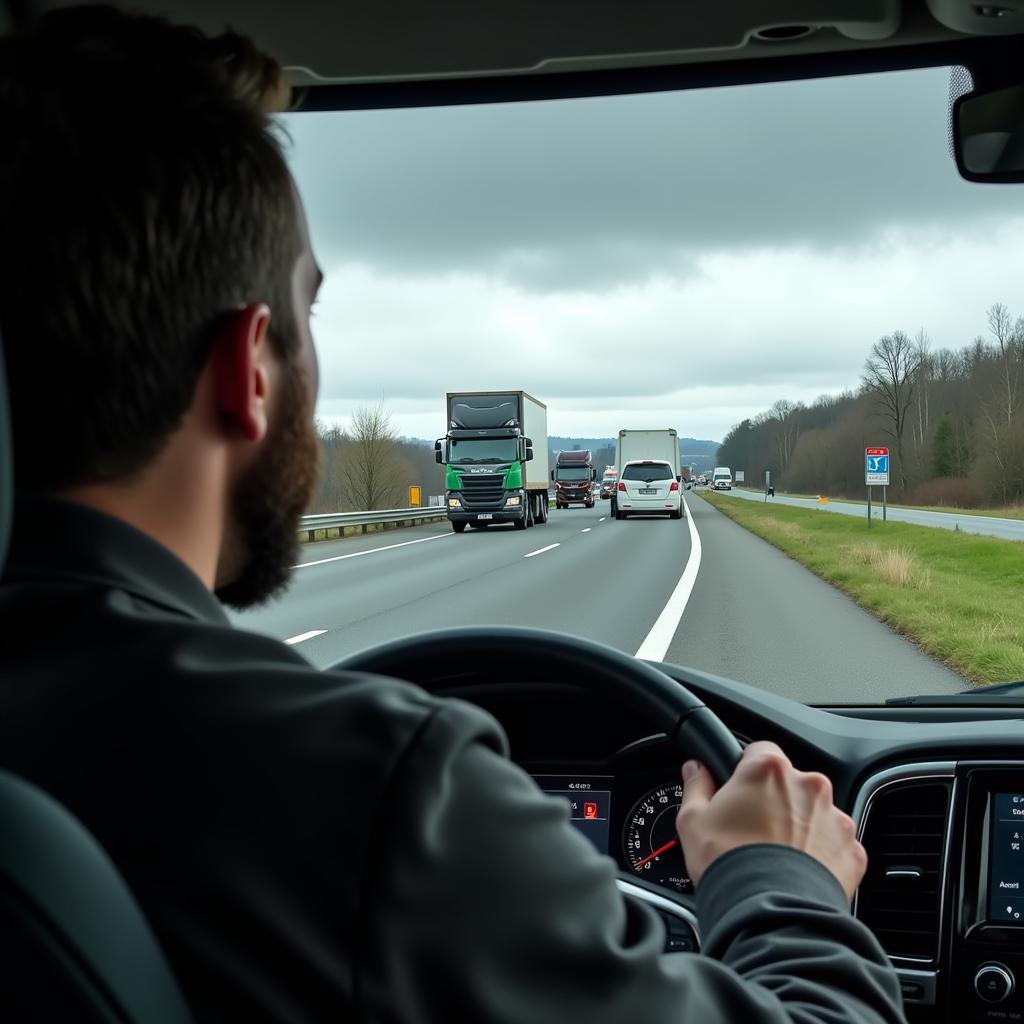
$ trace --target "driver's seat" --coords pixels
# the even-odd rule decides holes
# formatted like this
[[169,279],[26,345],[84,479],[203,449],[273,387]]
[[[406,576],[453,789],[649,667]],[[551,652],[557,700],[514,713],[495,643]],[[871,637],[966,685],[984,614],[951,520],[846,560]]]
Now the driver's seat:
[[[191,1024],[192,1016],[141,909],[99,844],[69,812],[32,784],[0,769],[0,1020],[6,1024],[69,1021],[96,1024]],[[13,509],[13,466],[3,354],[0,345],[0,571],[5,559]]]

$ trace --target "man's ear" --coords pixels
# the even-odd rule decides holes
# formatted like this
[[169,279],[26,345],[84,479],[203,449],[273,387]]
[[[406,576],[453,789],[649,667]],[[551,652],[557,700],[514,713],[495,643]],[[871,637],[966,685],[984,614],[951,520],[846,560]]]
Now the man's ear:
[[267,433],[267,403],[269,379],[266,364],[270,310],[265,304],[254,304],[227,315],[217,333],[211,358],[214,375],[214,392],[220,417],[230,433],[251,442],[260,442]]

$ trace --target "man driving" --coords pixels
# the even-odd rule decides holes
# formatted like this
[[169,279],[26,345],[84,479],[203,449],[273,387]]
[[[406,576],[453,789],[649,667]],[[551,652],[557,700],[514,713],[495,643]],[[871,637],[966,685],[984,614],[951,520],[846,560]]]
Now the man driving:
[[246,608],[281,591],[295,558],[296,529],[315,482],[318,449],[313,420],[318,374],[309,316],[320,282],[302,207],[270,116],[287,98],[279,66],[239,35],[211,38],[161,20],[96,8],[63,10],[0,42],[1,224],[0,323],[10,386],[17,502],[11,551],[0,589],[0,764],[55,795],[96,836],[122,873],[152,924],[198,1020],[237,1022],[325,1020],[599,1022],[901,1022],[899,983],[879,944],[848,908],[867,863],[850,818],[835,807],[827,778],[797,770],[777,746],[754,742],[720,790],[697,762],[683,764],[684,795],[678,823],[703,932],[702,955],[664,954],[664,928],[651,911],[620,896],[611,863],[569,825],[566,810],[509,761],[502,729],[485,711],[384,678],[317,671],[285,644],[232,629],[220,603]]

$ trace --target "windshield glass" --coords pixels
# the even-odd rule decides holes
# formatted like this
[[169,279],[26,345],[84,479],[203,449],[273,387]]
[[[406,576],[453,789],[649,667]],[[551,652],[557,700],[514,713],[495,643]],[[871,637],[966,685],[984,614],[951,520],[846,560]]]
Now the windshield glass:
[[591,479],[591,470],[587,467],[559,467],[556,471],[556,479],[563,481],[585,481]]
[[639,464],[635,465],[627,465],[622,472],[622,480],[642,480],[649,481],[674,479],[675,475],[670,467],[664,464]]
[[[367,578],[376,556],[340,563],[363,603],[350,614],[373,627],[354,632],[339,621],[303,624],[326,632],[303,651],[325,664],[365,645],[433,628],[441,600],[448,626],[515,622],[577,634],[819,703],[876,703],[910,693],[952,694],[971,686],[1024,678],[1024,612],[1015,585],[1024,575],[1024,299],[1019,299],[1024,240],[1021,186],[978,186],[959,179],[948,146],[949,68],[627,96],[285,115],[287,154],[306,207],[314,248],[326,275],[312,325],[320,360],[319,424],[325,447],[324,475],[310,514],[430,504],[442,508],[441,520],[404,533],[433,541],[405,547],[392,575]],[[591,505],[556,505],[556,455],[575,448],[594,452],[594,464],[619,467],[639,450],[700,477],[730,480],[730,488],[682,488],[663,509],[622,520],[618,486]],[[496,490],[483,473],[464,495],[447,465],[516,461],[514,441],[446,441],[450,395],[499,394],[534,450]],[[304,569],[288,595],[245,622],[282,634],[289,600],[303,600]],[[609,597],[598,568],[610,558],[646,559]],[[410,604],[403,564],[420,566],[431,551]],[[571,601],[556,584],[567,565],[579,574]],[[694,581],[685,602],[668,604],[685,570]]]
[[517,458],[517,442],[513,439],[466,439],[458,440],[452,439],[450,443],[450,451],[449,458],[452,463],[510,462]]

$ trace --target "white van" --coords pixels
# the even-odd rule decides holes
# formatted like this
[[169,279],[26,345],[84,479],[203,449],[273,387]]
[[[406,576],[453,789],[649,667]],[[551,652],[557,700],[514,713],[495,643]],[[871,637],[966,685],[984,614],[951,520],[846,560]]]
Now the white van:
[[712,481],[712,488],[715,490],[731,490],[733,482],[732,473],[730,467],[716,467],[713,472]]

